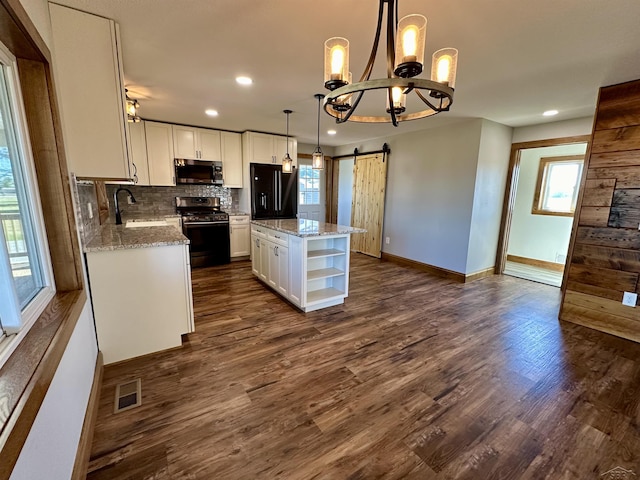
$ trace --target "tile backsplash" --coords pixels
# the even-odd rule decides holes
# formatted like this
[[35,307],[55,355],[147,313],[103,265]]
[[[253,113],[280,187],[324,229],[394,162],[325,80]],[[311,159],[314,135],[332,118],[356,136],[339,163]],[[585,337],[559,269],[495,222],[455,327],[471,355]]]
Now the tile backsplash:
[[[77,182],[74,175],[71,182],[75,199],[76,213],[76,220],[83,246],[87,244],[98,231],[100,227],[99,219],[98,202],[96,194],[95,186],[93,182]],[[91,209],[92,217],[89,214],[89,209]]]
[[[219,197],[222,209],[230,210],[237,209],[238,203],[238,190],[218,186],[206,185],[184,185],[163,187],[124,185],[106,185],[110,212],[114,213],[113,195],[117,189],[122,186],[129,189],[135,198],[137,203],[131,205],[127,204],[126,195],[121,193],[119,199],[121,209],[126,210],[130,215],[138,217],[143,216],[154,216],[175,214],[175,196],[198,196]],[[109,221],[114,221],[112,214]]]

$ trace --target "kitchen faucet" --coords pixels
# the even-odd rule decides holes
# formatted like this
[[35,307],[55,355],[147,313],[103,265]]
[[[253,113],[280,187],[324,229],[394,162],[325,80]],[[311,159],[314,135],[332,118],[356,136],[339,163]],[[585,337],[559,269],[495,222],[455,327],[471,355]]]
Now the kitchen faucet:
[[115,213],[116,221],[116,225],[122,225],[121,211],[119,207],[118,198],[118,193],[123,190],[127,192],[131,203],[137,203],[133,195],[129,189],[121,187],[115,191],[114,196]]

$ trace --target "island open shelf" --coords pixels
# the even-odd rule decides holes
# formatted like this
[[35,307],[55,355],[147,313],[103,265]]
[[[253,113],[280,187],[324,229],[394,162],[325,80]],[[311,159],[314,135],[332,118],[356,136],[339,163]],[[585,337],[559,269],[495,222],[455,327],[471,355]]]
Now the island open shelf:
[[308,312],[343,303],[348,294],[349,274],[350,235],[363,230],[307,220],[293,220],[269,220],[252,222],[252,269],[255,276],[303,311]]

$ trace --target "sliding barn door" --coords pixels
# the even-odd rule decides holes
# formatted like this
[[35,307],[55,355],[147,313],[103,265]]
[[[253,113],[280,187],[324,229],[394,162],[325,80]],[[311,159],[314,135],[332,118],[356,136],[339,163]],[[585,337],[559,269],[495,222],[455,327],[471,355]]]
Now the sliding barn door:
[[383,220],[384,216],[384,204],[386,185],[387,159],[385,153],[356,157],[354,171],[351,226],[367,229],[365,234],[352,234],[351,246],[352,250],[379,258],[381,254]]

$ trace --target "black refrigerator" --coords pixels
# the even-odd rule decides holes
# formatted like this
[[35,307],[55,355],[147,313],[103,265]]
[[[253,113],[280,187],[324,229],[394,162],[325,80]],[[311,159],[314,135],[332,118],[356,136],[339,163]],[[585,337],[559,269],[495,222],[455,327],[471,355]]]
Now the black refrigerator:
[[262,164],[250,163],[251,183],[251,197],[252,219],[273,219],[296,218],[297,212],[297,172],[294,167],[293,173],[283,173],[281,165]]

